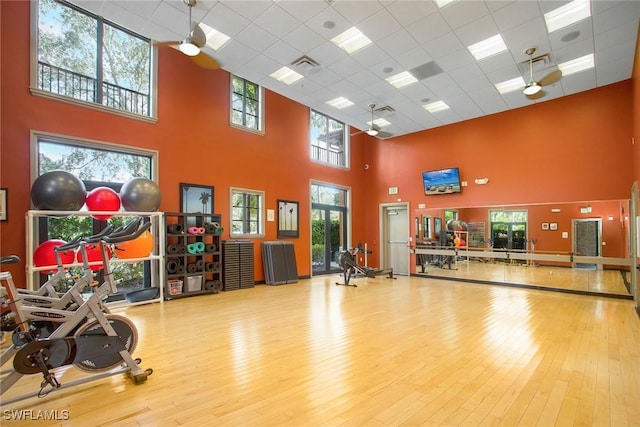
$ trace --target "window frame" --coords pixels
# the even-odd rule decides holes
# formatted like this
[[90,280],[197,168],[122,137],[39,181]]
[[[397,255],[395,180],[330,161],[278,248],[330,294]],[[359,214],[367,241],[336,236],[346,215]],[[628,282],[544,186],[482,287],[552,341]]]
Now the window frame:
[[[350,170],[350,143],[349,126],[345,123],[338,120],[322,112],[309,108],[309,155],[312,162],[336,168]],[[328,122],[333,121],[342,125],[343,129],[343,160],[342,164],[322,160],[314,156],[314,147],[322,148],[320,146],[312,144],[314,143],[313,134],[313,115],[315,114],[322,116],[327,120],[327,128],[329,128]],[[329,153],[329,147],[324,149]]]
[[[265,238],[265,191],[234,187],[230,187],[229,192],[230,201],[229,206],[230,211],[229,214],[229,233],[231,238]],[[233,224],[235,220],[234,215],[234,194],[240,193],[246,196],[259,196],[258,228],[259,228],[257,233],[246,233],[248,221],[244,221],[243,226],[243,232],[239,233],[233,231]],[[245,205],[242,209],[247,209]]]
[[39,18],[39,0],[31,1],[30,30],[31,34],[30,43],[30,82],[29,89],[31,94],[37,96],[96,110],[156,124],[157,120],[157,47],[152,45],[151,40],[127,29],[115,23],[78,6],[59,0],[55,1],[101,22],[135,37],[148,42],[150,46],[149,71],[149,115],[143,115],[107,106],[100,103],[86,101],[40,89],[38,85],[38,62],[39,52],[38,48]]
[[[229,84],[230,88],[229,95],[229,122],[231,127],[247,131],[261,135],[265,135],[265,113],[264,88],[260,85],[256,83],[235,74],[229,72]],[[257,87],[258,99],[258,118],[257,116],[258,129],[241,124],[235,123],[233,119],[235,109],[233,103],[235,94],[241,95],[243,102],[243,110],[242,112],[243,122],[246,123],[246,118],[247,114],[246,109],[247,100],[246,91],[246,84],[249,83]],[[242,94],[235,93],[234,82],[235,78],[242,80],[243,84],[244,93]]]

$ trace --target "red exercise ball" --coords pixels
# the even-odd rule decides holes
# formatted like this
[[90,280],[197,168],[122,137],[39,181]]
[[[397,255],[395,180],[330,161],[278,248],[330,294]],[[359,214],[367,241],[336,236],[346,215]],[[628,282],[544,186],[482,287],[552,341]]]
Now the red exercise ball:
[[117,257],[122,259],[143,258],[148,257],[152,252],[154,248],[154,240],[152,234],[147,230],[135,239],[123,242],[116,245],[116,251]]
[[[102,261],[102,257],[100,247],[98,244],[86,244],[85,248],[87,255],[87,261],[92,262]],[[100,271],[103,267],[103,263],[98,264],[89,266],[92,271]],[[77,256],[77,261],[82,263],[84,258],[83,255],[83,251],[79,249]],[[111,252],[108,246],[105,246],[106,252],[106,258],[109,259],[111,258]]]
[[[87,207],[89,211],[111,211],[116,212],[120,210],[121,204],[120,197],[117,192],[110,188],[102,186],[103,187],[98,187],[88,192],[85,201]],[[113,216],[111,215],[92,215],[93,218],[100,220],[107,220]]]
[[[40,244],[35,250],[33,256],[33,262],[36,267],[52,266],[56,266],[57,262],[55,254],[55,248],[68,243],[63,240],[57,239],[50,239]],[[70,264],[74,262],[75,254],[73,250],[68,250],[60,252],[60,257],[63,264]],[[46,273],[52,273],[56,271],[56,269],[48,270],[42,272]]]

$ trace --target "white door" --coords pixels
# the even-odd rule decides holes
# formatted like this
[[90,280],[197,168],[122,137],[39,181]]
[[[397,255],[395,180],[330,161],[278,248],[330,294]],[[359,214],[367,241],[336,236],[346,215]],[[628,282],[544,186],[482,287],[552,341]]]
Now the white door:
[[382,241],[382,264],[381,268],[392,268],[394,274],[405,275],[409,275],[409,238],[410,234],[408,208],[404,203],[403,205],[391,205],[382,207],[380,220]]

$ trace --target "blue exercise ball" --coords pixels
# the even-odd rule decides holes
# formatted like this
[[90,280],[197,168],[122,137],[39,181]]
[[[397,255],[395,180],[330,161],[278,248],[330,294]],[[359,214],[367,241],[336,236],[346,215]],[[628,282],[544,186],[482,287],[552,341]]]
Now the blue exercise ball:
[[154,181],[146,178],[137,177],[129,180],[122,185],[119,195],[121,200],[122,206],[126,211],[149,212],[157,211],[160,205],[161,199],[161,195],[159,187]]
[[54,170],[40,175],[33,183],[31,187],[31,199],[35,208],[39,210],[76,211],[81,209],[85,202],[86,196],[86,189],[84,183],[74,175],[68,172],[60,170]]

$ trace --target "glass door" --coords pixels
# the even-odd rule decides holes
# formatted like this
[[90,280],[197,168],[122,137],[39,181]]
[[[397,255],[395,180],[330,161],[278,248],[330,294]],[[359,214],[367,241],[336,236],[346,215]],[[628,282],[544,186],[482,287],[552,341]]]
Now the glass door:
[[314,275],[340,272],[339,261],[340,251],[348,249],[347,226],[347,206],[348,194],[347,190],[323,184],[311,184],[311,196],[312,208],[311,212],[312,228],[312,271]]

